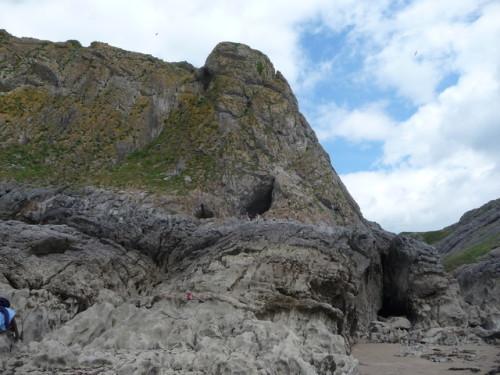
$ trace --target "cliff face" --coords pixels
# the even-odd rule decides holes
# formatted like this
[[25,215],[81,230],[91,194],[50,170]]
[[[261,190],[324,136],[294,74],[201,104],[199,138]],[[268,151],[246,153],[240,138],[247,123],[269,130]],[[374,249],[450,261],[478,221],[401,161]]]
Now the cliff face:
[[84,49],[75,42],[57,43],[15,38],[3,31],[0,35],[0,129],[2,177],[52,184],[84,183],[145,190],[169,198],[169,207],[177,212],[199,217],[257,216],[265,213],[269,217],[286,218],[318,223],[363,225],[359,209],[332,168],[328,157],[319,144],[313,131],[298,110],[297,102],[286,81],[265,55],[242,44],[220,43],[211,54],[204,67],[197,69],[186,63],[166,63],[152,57],[125,51],[97,42]]
[[435,244],[440,253],[447,257],[462,254],[472,249],[477,248],[476,253],[471,255],[482,255],[490,250],[500,246],[500,198],[489,202],[479,208],[467,212],[460,218],[459,222],[446,228],[447,236]]
[[449,272],[453,272],[459,283],[462,295],[470,308],[469,314],[472,324],[485,327],[492,330],[500,330],[500,198],[491,201],[476,209],[466,212],[457,223],[437,231],[430,232],[410,233],[412,237],[418,238],[433,244],[441,256],[441,261]]
[[465,301],[475,308],[471,315],[476,317],[476,324],[495,330],[500,330],[500,198],[489,202],[481,207],[465,213],[457,223],[447,228],[450,234],[434,245],[442,255],[445,266],[452,270],[460,285]]
[[[0,257],[0,295],[12,300],[24,342],[13,342],[8,335],[0,335],[0,368],[14,375],[40,370],[72,374],[116,373],[123,374],[357,374],[357,361],[349,355],[352,342],[359,337],[390,341],[402,335],[407,340],[443,342],[471,340],[465,329],[469,319],[455,279],[445,273],[432,246],[387,232],[363,219],[357,206],[330,165],[329,160],[297,106],[297,102],[286,81],[265,55],[239,43],[220,43],[199,70],[186,63],[172,64],[98,43],[83,49],[77,42],[55,43],[15,38],[3,31],[0,35]],[[391,316],[400,316],[405,330],[391,328]],[[197,297],[193,302],[184,298],[190,291]]]
[[[0,295],[9,298],[18,311],[18,323],[25,341],[3,345],[0,336],[0,357],[10,374],[23,374],[42,368],[74,374],[94,374],[97,370],[136,374],[151,371],[184,374],[222,373],[357,374],[357,360],[349,355],[352,342],[358,337],[394,341],[394,331],[371,327],[379,315],[408,317],[405,340],[432,340],[442,342],[469,340],[462,332],[467,323],[456,281],[444,272],[433,249],[415,241],[372,228],[315,225],[286,220],[271,219],[241,220],[235,218],[222,221],[204,220],[169,214],[162,209],[144,201],[142,195],[91,189],[63,192],[50,188],[21,188],[15,185],[4,185],[0,190],[0,255],[4,261],[0,265]],[[4,353],[9,349],[22,354],[22,361]],[[190,291],[196,296],[194,301],[185,300]],[[458,333],[441,327],[460,327]],[[427,333],[429,327],[434,328],[430,338]]]

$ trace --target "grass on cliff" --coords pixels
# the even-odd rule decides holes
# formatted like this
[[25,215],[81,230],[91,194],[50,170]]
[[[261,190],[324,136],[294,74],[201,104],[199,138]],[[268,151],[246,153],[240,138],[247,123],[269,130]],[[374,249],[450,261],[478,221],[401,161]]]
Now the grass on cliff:
[[164,121],[164,126],[159,136],[143,149],[134,152],[109,172],[97,176],[97,180],[102,184],[120,187],[146,188],[150,191],[157,192],[168,190],[175,191],[179,194],[195,188],[202,184],[209,183],[215,170],[215,163],[213,155],[218,128],[213,109],[208,101],[200,97],[194,96],[183,100],[180,108],[173,110],[168,119]]
[[44,164],[44,159],[48,156],[49,152],[47,147],[42,147],[36,148],[24,146],[16,146],[0,151],[0,164],[2,167],[1,177],[18,180],[33,179],[45,179],[46,176],[52,174],[51,167]]
[[442,240],[448,236],[452,232],[451,228],[448,227],[443,229],[435,231],[423,232],[402,232],[401,234],[408,236],[415,239],[426,243],[432,245]]
[[486,239],[477,245],[470,248],[458,254],[451,255],[443,258],[441,261],[444,267],[447,272],[451,272],[459,267],[463,265],[476,263],[479,261],[479,257],[484,254],[495,248],[500,246],[500,233]]

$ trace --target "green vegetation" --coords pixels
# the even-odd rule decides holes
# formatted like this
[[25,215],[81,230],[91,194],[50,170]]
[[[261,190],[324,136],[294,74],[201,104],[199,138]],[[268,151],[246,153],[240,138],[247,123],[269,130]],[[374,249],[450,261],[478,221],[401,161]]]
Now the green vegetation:
[[69,43],[75,48],[82,48],[82,47],[81,43],[77,40],[67,40],[67,43]]
[[483,241],[477,245],[470,248],[458,254],[456,254],[446,257],[441,260],[444,267],[447,272],[451,272],[462,265],[469,264],[477,263],[480,256],[486,253],[495,248],[500,246],[500,234],[497,234]]
[[43,178],[50,173],[50,166],[44,165],[43,160],[47,157],[48,153],[47,147],[34,148],[27,146],[16,146],[0,151],[0,163],[3,167],[2,176],[14,179],[21,180],[28,178]]
[[[190,82],[195,67],[185,62],[168,64],[152,57],[132,54],[97,43],[92,44],[105,50],[102,55],[110,61],[104,63],[95,57],[96,52],[83,48],[78,40],[69,40],[63,43],[38,42],[26,50],[23,42],[11,45],[11,36],[0,32],[0,42],[4,44],[2,52],[18,49],[22,61],[14,65],[9,58],[2,65],[4,73],[11,75],[30,73],[31,66],[22,59],[42,56],[44,61],[53,61],[58,64],[59,73],[68,79],[68,84],[78,80],[75,91],[68,95],[51,88],[49,83],[39,86],[23,85],[0,96],[0,178],[4,180],[21,180],[46,185],[63,183],[73,185],[96,183],[106,186],[135,187],[157,191],[164,190],[182,192],[194,189],[212,177],[215,170],[214,155],[216,151],[218,127],[211,103],[199,95],[186,94],[178,99],[179,108],[172,110],[165,121],[165,112],[159,114],[150,96],[141,94],[142,87],[174,87]],[[111,60],[117,70],[141,75],[137,81],[131,80],[131,90],[127,91],[120,85],[108,82]],[[157,139],[145,145],[161,125],[162,129]],[[120,62],[122,54],[128,58]],[[112,51],[118,57],[114,61]],[[131,58],[135,64],[128,63]]]
[[440,241],[445,238],[451,233],[451,229],[448,227],[441,230],[425,232],[402,232],[401,234],[408,236],[426,243],[432,245]]
[[256,68],[258,73],[259,73],[261,76],[264,70],[264,63],[262,61],[258,61],[256,64]]
[[212,156],[215,151],[215,142],[213,138],[217,136],[218,126],[215,120],[214,111],[209,102],[203,98],[195,96],[191,96],[184,99],[180,108],[174,110],[165,122],[164,127],[159,136],[144,148],[131,154],[113,170],[97,176],[97,180],[102,184],[121,187],[148,188],[153,192],[157,192],[168,189],[181,194],[211,180],[215,171],[215,162]]

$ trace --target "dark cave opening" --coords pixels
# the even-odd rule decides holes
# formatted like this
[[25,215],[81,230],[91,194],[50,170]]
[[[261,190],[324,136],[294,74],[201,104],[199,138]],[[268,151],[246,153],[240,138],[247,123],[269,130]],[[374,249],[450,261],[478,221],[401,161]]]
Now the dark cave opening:
[[408,294],[409,272],[409,261],[407,256],[397,251],[389,251],[388,255],[382,255],[381,260],[383,272],[383,286],[382,305],[377,315],[385,318],[397,316],[405,316],[411,320],[407,295]]
[[214,211],[209,208],[206,204],[201,203],[200,205],[196,207],[195,212],[195,217],[199,219],[207,219],[215,217],[215,215]]
[[202,67],[195,72],[195,79],[202,83],[205,91],[207,89],[213,78],[213,74],[205,67]]
[[386,318],[398,316],[408,316],[408,311],[406,307],[406,303],[400,300],[398,300],[384,294],[382,302],[382,306],[378,313],[379,316]]
[[261,215],[268,211],[271,207],[273,202],[273,196],[274,178],[267,181],[263,181],[263,184],[258,186],[254,189],[252,194],[249,198],[247,203],[244,207],[244,210],[250,219],[253,219],[259,215]]

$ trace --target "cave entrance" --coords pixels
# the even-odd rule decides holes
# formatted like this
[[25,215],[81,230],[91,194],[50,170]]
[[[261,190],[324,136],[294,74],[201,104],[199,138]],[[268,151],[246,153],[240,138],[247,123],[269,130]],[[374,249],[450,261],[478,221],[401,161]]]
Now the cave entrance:
[[215,217],[215,215],[214,211],[209,208],[206,204],[202,203],[195,209],[195,217],[199,219],[207,219]]
[[409,276],[409,260],[407,255],[401,252],[390,250],[388,254],[382,255],[381,260],[383,272],[383,283],[382,304],[381,308],[377,314],[385,318],[396,316],[405,316],[411,320],[408,302]]
[[393,298],[384,294],[382,302],[382,308],[378,311],[378,315],[385,318],[400,316],[408,316],[408,310],[406,306],[406,301],[402,301],[398,299]]
[[274,178],[272,178],[261,182],[263,183],[255,187],[251,195],[248,197],[247,202],[243,207],[249,218],[253,219],[259,215],[261,215],[268,211],[271,207],[273,202]]

